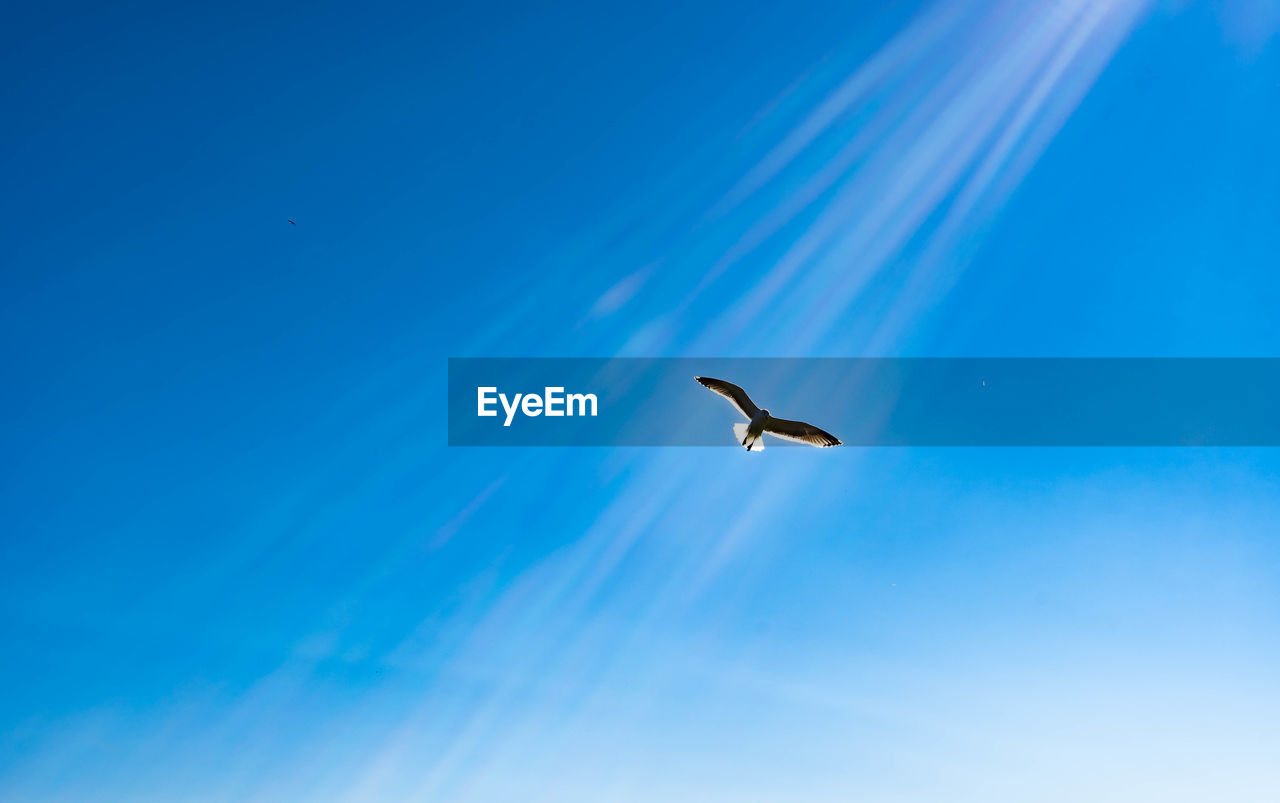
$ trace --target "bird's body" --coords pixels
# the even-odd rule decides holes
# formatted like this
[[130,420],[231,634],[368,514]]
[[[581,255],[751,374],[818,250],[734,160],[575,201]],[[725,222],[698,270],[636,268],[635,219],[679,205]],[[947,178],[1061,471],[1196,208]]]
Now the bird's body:
[[700,384],[727,399],[750,421],[746,424],[734,424],[734,432],[740,445],[750,451],[760,451],[764,449],[763,436],[766,432],[785,439],[820,447],[841,446],[841,441],[834,436],[808,423],[772,417],[768,410],[757,407],[742,388],[730,382],[706,377],[694,377]]
[[760,451],[764,449],[763,436],[770,417],[768,410],[760,410],[751,420],[748,424],[734,424],[734,431],[740,444],[750,451]]

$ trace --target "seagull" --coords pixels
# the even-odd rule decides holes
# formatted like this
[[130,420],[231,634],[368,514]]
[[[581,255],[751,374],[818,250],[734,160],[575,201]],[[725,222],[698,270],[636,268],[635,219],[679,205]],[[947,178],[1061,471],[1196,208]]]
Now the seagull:
[[749,451],[760,451],[764,450],[763,433],[768,433],[785,439],[820,447],[829,447],[843,444],[838,438],[808,423],[772,417],[767,409],[762,409],[756,406],[741,387],[727,381],[705,377],[694,377],[698,383],[729,400],[737,410],[750,420],[749,424],[735,423],[733,427],[738,442]]
[[296,224],[295,220],[291,219],[288,219],[288,222],[292,225],[296,226]]

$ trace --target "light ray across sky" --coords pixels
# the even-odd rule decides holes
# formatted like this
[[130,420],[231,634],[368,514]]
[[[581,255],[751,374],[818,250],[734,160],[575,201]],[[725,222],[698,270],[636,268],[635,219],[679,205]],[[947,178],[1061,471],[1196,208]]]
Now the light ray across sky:
[[[720,215],[734,215],[745,232],[729,249],[730,261],[791,225],[809,203],[819,209],[772,268],[745,285],[723,315],[702,324],[686,353],[752,354],[776,341],[773,333],[787,330],[786,347],[804,352],[843,346],[841,319],[854,309],[857,291],[915,238],[931,236],[925,223],[940,209],[949,212],[929,253],[944,255],[958,234],[978,231],[1000,205],[984,194],[997,176],[1004,177],[1023,147],[1026,129],[1048,111],[1074,106],[1138,16],[1139,3],[1079,2],[1046,7],[1009,3],[974,11],[943,3],[926,11],[799,119],[717,205]],[[634,476],[569,552],[550,557],[476,625],[464,656],[496,644],[515,648],[519,664],[508,665],[488,701],[467,715],[443,757],[420,768],[427,778],[415,793],[429,799],[496,770],[481,758],[522,733],[530,739],[522,720],[550,716],[548,710],[527,711],[515,702],[536,682],[530,676],[577,677],[567,661],[627,646],[647,629],[699,605],[718,573],[731,570],[743,550],[769,551],[768,541],[785,537],[785,508],[829,467],[792,459],[787,475],[772,475],[770,492],[735,501],[752,482],[752,466],[723,466],[717,489],[697,480],[704,468],[640,458]],[[606,586],[625,597],[630,584],[643,588],[647,600],[618,614],[597,593]],[[779,202],[755,224],[743,222],[759,205],[751,199],[776,184],[799,191],[766,196]],[[590,622],[600,615],[612,617],[608,647],[598,629],[563,633],[557,622]],[[383,764],[379,779],[369,779],[351,799],[380,795],[378,784],[397,775]],[[394,742],[386,751],[416,766],[421,754]],[[703,518],[715,508],[715,526],[687,531],[678,524]],[[683,531],[678,554],[668,552],[660,533]],[[816,164],[801,158],[824,141],[831,158]],[[658,560],[665,581],[635,567]],[[591,696],[592,675],[577,678],[577,692]],[[732,265],[726,262],[707,275],[713,282]],[[412,740],[418,728],[405,728],[399,738]],[[431,706],[416,716],[421,723],[432,717]],[[692,316],[691,298],[679,307]],[[1005,178],[1002,198],[1015,186]]]

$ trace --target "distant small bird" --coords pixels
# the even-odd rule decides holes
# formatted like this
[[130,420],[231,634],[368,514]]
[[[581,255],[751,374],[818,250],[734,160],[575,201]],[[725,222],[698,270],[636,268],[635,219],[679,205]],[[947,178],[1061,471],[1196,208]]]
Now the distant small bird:
[[733,427],[738,442],[749,451],[760,451],[764,449],[762,435],[767,432],[778,437],[819,447],[829,447],[843,444],[838,438],[808,423],[772,417],[767,409],[762,409],[756,406],[741,387],[727,381],[704,377],[694,377],[700,384],[729,400],[737,410],[750,420],[749,424],[736,423]]
[[291,219],[288,219],[288,222],[292,225],[296,226],[296,224],[295,220]]

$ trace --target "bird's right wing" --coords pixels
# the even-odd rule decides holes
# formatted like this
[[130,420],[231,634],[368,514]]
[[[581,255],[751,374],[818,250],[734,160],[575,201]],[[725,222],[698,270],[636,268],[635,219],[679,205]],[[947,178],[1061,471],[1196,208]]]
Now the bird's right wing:
[[740,386],[723,380],[705,377],[695,377],[695,380],[707,388],[729,400],[740,412],[749,419],[753,419],[760,411]]
[[829,447],[843,444],[838,438],[808,423],[771,417],[766,422],[765,431],[776,436],[786,439],[819,447]]

